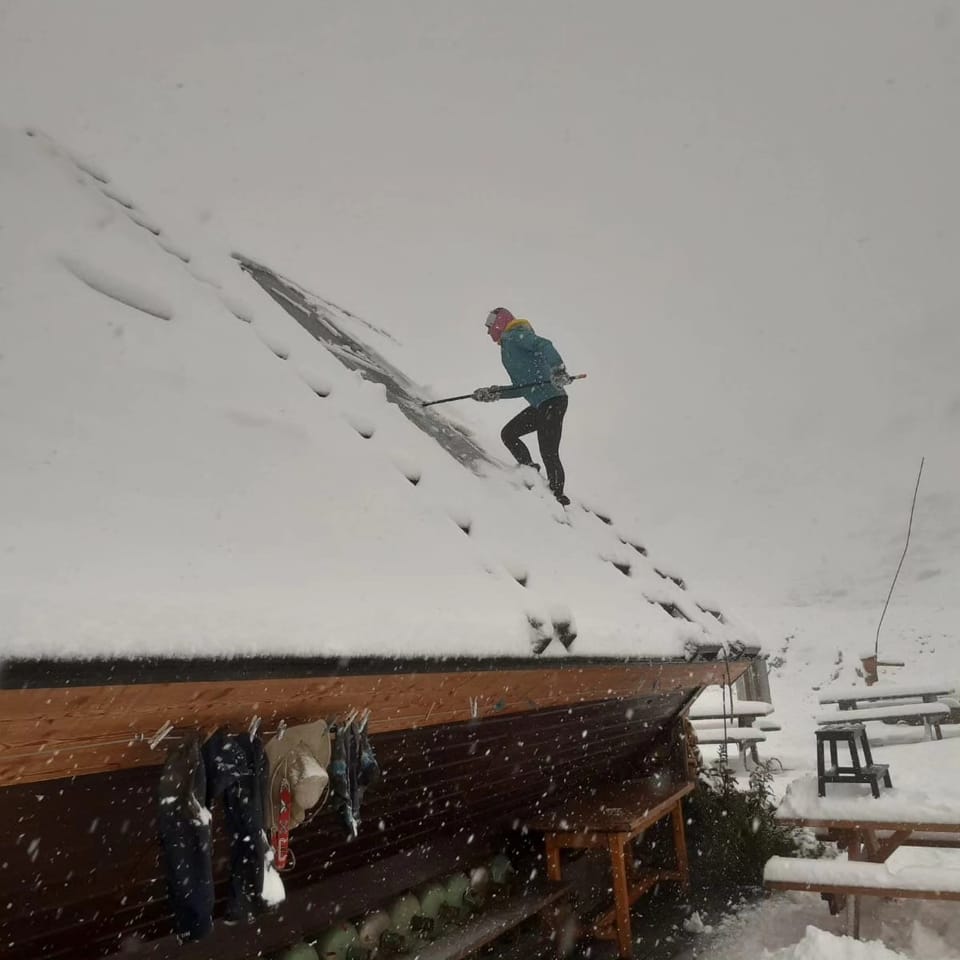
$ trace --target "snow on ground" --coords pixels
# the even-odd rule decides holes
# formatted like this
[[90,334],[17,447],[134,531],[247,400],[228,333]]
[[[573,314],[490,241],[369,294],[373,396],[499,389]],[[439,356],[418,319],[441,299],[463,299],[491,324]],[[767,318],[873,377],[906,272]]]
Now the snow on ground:
[[[131,195],[115,189],[104,167],[67,155],[43,135],[3,129],[0,133],[0,206],[7,216],[0,237],[0,301],[4,331],[0,378],[0,443],[5,461],[0,490],[4,543],[0,558],[0,651],[8,656],[223,655],[246,654],[527,656],[532,624],[573,620],[579,633],[572,655],[683,656],[685,641],[749,636],[729,614],[722,625],[597,517],[581,507],[565,513],[542,486],[528,491],[513,470],[482,477],[460,465],[386,401],[383,388],[349,371],[240,271],[228,254],[165,235],[160,216],[138,210]],[[401,347],[355,318],[338,315],[399,358]],[[675,619],[654,601],[674,602],[689,619]],[[549,653],[566,654],[557,641]]]
[[[745,614],[755,623],[771,656],[771,691],[776,711],[770,717],[782,726],[759,745],[761,759],[774,759],[774,787],[779,799],[786,794],[796,803],[815,804],[809,783],[815,769],[815,716],[824,709],[817,700],[826,688],[863,687],[858,654],[872,652],[881,609],[812,606],[748,608]],[[777,957],[792,960],[903,956],[916,960],[936,960],[960,958],[960,913],[955,904],[867,898],[863,901],[862,936],[883,943],[891,954],[875,943],[861,945],[827,936],[844,934],[844,916],[832,918],[818,894],[779,893],[728,918],[712,936],[706,934],[696,947],[696,956],[717,960]],[[956,820],[960,804],[960,725],[944,724],[942,741],[925,741],[922,725],[867,723],[875,760],[889,764],[895,791],[874,802],[868,791],[853,804],[880,804],[894,812]],[[956,638],[954,610],[906,602],[895,593],[880,634],[881,657],[905,661],[905,668],[880,668],[881,683],[908,685],[929,682],[952,685],[960,693],[960,650]],[[940,869],[960,870],[960,852],[902,847],[888,861],[892,872]],[[865,792],[850,786],[830,786],[830,802],[851,803],[844,795]],[[703,746],[706,760],[716,756],[717,747]]]
[[[911,902],[905,911],[903,902],[864,901],[862,939],[857,941],[844,934],[844,916],[830,917],[825,906],[816,894],[789,893],[777,896],[758,905],[747,906],[726,918],[715,936],[693,947],[690,956],[707,960],[954,960],[960,953],[956,945],[960,936],[960,921],[948,905],[918,901]],[[814,919],[810,898],[816,898],[823,914]]]

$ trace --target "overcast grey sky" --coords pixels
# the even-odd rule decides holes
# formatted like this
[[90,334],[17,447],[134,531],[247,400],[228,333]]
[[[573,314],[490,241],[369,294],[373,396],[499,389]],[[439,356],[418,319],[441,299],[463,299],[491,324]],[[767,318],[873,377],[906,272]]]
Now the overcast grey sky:
[[[960,409],[957,265],[960,261],[960,3],[907,0],[616,3],[504,2],[322,3],[0,0],[0,122],[35,125],[97,159],[175,235],[197,231],[263,258],[303,284],[394,331],[417,352],[416,377],[445,393],[503,380],[497,357],[481,330],[486,311],[501,303],[528,317],[589,380],[574,387],[565,446],[571,494],[595,492],[620,514],[633,514],[682,568],[760,599],[816,599],[835,587],[868,602],[884,591],[897,558],[919,456],[926,452],[928,502],[918,519],[917,562],[955,570],[960,518],[955,490]],[[492,435],[512,410],[503,404],[463,411]],[[935,603],[953,595],[945,575],[925,578],[923,588]]]

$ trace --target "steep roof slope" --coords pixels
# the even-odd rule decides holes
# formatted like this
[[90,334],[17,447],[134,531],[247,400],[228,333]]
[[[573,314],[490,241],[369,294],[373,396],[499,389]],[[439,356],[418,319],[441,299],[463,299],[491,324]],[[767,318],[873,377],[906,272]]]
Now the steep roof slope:
[[[40,135],[0,130],[0,206],[7,214],[0,236],[0,307],[2,311],[0,524],[5,532],[0,558],[0,652],[11,657],[304,655],[525,656],[549,644],[548,655],[679,657],[690,644],[727,643],[750,636],[653,564],[638,541],[582,505],[563,511],[536,482],[500,465],[465,430],[438,414],[429,415],[438,430],[426,432],[388,399],[388,388],[315,338],[239,270],[235,261],[177,245],[96,167],[70,156]],[[402,348],[387,335],[327,303],[330,321],[401,370]],[[437,443],[437,431],[476,451],[477,457],[451,455]]]

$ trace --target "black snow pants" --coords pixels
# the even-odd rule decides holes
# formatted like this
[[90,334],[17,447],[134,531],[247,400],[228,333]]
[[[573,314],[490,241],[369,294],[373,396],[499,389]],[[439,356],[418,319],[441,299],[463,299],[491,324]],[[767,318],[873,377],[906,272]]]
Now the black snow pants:
[[204,745],[203,754],[206,766],[208,806],[212,807],[214,801],[222,797],[226,822],[230,838],[231,864],[229,893],[225,916],[228,921],[251,921],[263,907],[261,897],[267,848],[264,815],[267,763],[259,737],[251,738],[248,734],[232,735],[219,729]]
[[535,408],[531,405],[507,423],[500,434],[503,441],[520,465],[532,465],[533,461],[527,447],[520,438],[533,432],[537,433],[540,452],[550,488],[556,497],[563,497],[565,474],[559,455],[559,447],[562,435],[563,422],[569,399],[565,396],[557,396],[547,400]]
[[170,901],[178,937],[185,941],[199,940],[211,931],[214,902],[212,867],[210,814],[206,807],[206,774],[201,752],[199,735],[190,735],[169,753],[160,779],[158,823]]

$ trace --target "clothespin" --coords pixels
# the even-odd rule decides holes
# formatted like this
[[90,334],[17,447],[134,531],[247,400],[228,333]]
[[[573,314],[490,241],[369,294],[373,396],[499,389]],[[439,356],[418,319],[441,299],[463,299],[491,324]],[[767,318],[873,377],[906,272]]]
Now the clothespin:
[[174,728],[173,723],[169,720],[164,722],[152,737],[148,741],[149,748],[153,750],[169,735]]
[[359,711],[355,708],[352,708],[349,712],[343,722],[343,727],[349,727],[354,721],[358,715]]
[[360,731],[365,730],[371,714],[371,710],[369,708],[365,708],[361,715],[359,726]]
[[248,732],[250,738],[253,739],[256,735],[261,723],[261,717],[255,714],[252,718],[249,725]]
[[469,699],[470,713],[472,719],[479,719],[479,697],[470,697]]
[[278,724],[275,736],[277,740],[282,739],[286,731],[287,725],[285,720],[280,720]]

